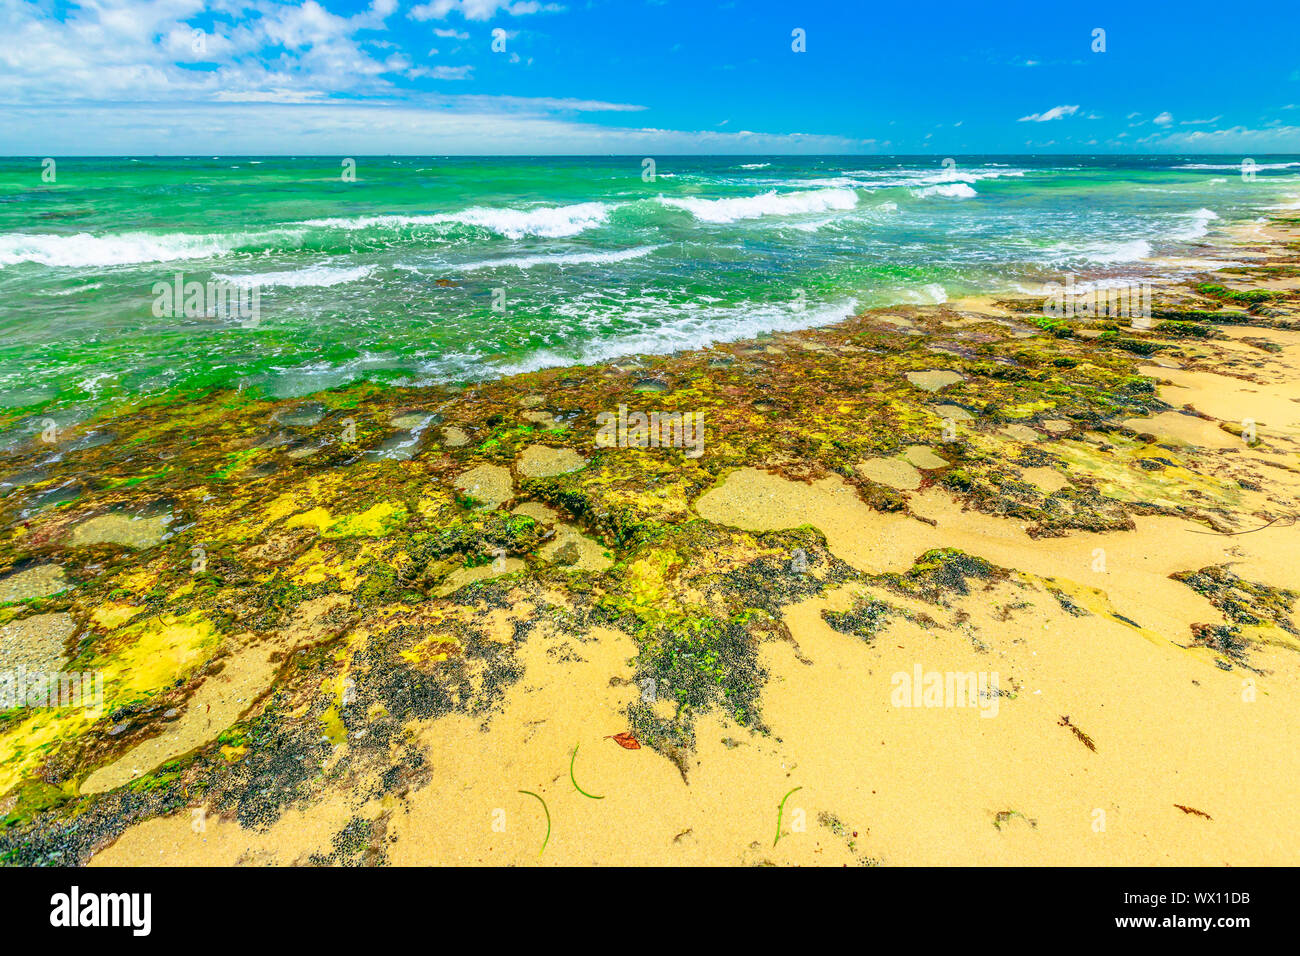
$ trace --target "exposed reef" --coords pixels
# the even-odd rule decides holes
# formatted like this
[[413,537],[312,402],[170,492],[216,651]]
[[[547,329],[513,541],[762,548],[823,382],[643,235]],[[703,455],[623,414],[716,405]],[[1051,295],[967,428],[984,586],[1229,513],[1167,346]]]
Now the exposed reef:
[[[1177,518],[1221,539],[1269,523],[1295,521],[1300,430],[1266,404],[1251,418],[1188,409],[1209,370],[1264,392],[1277,333],[1300,330],[1300,292],[1256,285],[1297,275],[1294,256],[1273,246],[1251,266],[1156,287],[1150,329],[1110,320],[1045,319],[1028,300],[899,307],[862,314],[831,327],[611,365],[546,370],[457,389],[356,386],[285,402],[234,391],[139,403],[14,449],[0,461],[0,666],[101,676],[101,706],[11,707],[0,713],[0,860],[15,864],[83,864],[133,825],[194,811],[259,831],[339,788],[356,797],[345,823],[303,863],[385,863],[392,845],[389,815],[353,813],[372,800],[388,813],[432,780],[422,729],[451,715],[489,726],[526,673],[523,652],[542,633],[564,637],[576,653],[606,629],[630,638],[632,698],[620,727],[691,781],[701,720],[722,720],[762,746],[771,741],[764,700],[775,678],[768,653],[777,644],[802,653],[786,617],[796,605],[857,590],[816,617],[870,649],[894,623],[964,633],[966,600],[997,601],[1005,620],[1021,612],[1017,594],[1044,587],[1069,618],[1103,615],[1153,635],[1099,593],[1055,581],[1026,560],[1011,568],[958,546],[890,538],[901,564],[839,547],[832,532],[811,519],[745,525],[698,506],[705,494],[730,495],[729,477],[749,468],[929,532],[938,495],[965,513],[1012,521],[1031,539],[1132,533],[1139,518]],[[1254,648],[1298,649],[1293,592],[1237,577],[1230,562],[1176,569],[1175,577],[1224,615],[1166,640],[1207,651],[1223,667],[1255,667]],[[602,416],[621,409],[658,414],[659,431],[611,444],[600,439]],[[676,435],[684,416],[701,416],[703,454]],[[857,832],[826,812],[822,826],[857,852]],[[994,815],[995,835],[1026,819],[1019,810]],[[1222,442],[1186,440],[1195,425]],[[1261,342],[1226,337],[1246,325]]]

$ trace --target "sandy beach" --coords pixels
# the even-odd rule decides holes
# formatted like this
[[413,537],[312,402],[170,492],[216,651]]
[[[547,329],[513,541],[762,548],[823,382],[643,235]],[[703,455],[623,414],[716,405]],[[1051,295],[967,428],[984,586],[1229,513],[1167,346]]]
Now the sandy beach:
[[[170,865],[1293,865],[1300,861],[1300,754],[1292,743],[1300,717],[1300,252],[1300,219],[1208,235],[1196,257],[1238,264],[1154,285],[1151,322],[1043,315],[1042,300],[989,298],[868,310],[837,324],[688,352],[533,372],[455,390],[357,385],[279,403],[231,391],[132,408],[61,437],[68,454],[38,469],[39,448],[10,454],[0,550],[0,645],[8,663],[102,677],[103,707],[10,708],[0,715],[0,859],[13,864]],[[36,509],[39,497],[92,473],[75,502]]]

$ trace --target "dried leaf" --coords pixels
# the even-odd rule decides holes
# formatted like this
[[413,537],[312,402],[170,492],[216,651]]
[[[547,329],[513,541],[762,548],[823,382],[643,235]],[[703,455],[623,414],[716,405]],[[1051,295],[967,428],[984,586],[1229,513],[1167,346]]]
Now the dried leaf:
[[626,749],[633,750],[640,749],[641,744],[630,731],[613,735],[608,736],[604,739],[612,739],[622,747]]

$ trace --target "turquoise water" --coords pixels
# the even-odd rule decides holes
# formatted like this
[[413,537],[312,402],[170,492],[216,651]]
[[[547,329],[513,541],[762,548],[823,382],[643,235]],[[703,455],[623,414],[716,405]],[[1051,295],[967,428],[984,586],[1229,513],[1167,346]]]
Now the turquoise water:
[[[398,383],[464,382],[526,369],[695,347],[716,341],[833,322],[859,308],[903,302],[937,302],[970,293],[1023,291],[1070,272],[1140,277],[1151,269],[1146,257],[1187,251],[1215,225],[1257,217],[1300,201],[1300,158],[1260,156],[1254,181],[1243,180],[1237,158],[957,157],[949,169],[937,157],[661,157],[649,182],[640,157],[574,158],[357,157],[355,182],[344,182],[339,158],[228,157],[59,160],[53,182],[43,182],[40,159],[0,159],[0,411],[75,418],[123,400],[228,384],[288,397],[361,379]],[[156,316],[154,283],[176,281],[215,280],[261,289],[256,323],[228,315]]]

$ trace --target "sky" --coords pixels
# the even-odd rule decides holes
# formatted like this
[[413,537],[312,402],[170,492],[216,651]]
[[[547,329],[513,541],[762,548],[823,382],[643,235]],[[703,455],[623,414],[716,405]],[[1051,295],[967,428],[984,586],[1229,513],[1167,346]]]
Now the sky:
[[1261,154],[1300,151],[1300,3],[1231,6],[1208,0],[1069,3],[1016,0],[912,3],[839,0],[554,0],[0,0],[0,155],[378,154],[1185,153]]

